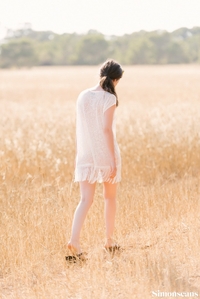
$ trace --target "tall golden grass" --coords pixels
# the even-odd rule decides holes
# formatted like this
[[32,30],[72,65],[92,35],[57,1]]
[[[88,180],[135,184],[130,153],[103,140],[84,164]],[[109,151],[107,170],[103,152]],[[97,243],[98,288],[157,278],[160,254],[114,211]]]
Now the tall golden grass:
[[80,91],[97,83],[98,79],[98,67],[35,68],[28,70],[0,70],[0,223],[0,294],[2,299],[36,299],[84,299],[116,298],[125,299],[143,299],[156,297],[153,292],[198,292],[200,297],[200,206],[199,202],[200,188],[200,66],[182,66],[148,66],[126,67],[124,76],[117,87],[119,98],[119,106],[116,111],[117,129],[117,139],[121,150],[122,160],[122,180],[119,186],[115,237],[124,249],[122,253],[111,256],[103,251],[103,245],[105,241],[102,190],[102,184],[97,185],[94,203],[85,222],[81,237],[83,250],[88,252],[88,261],[84,264],[67,264],[65,260],[66,251],[66,243],[70,235],[72,217],[80,196],[78,183],[73,183],[73,178],[75,151],[75,107],[76,99]]

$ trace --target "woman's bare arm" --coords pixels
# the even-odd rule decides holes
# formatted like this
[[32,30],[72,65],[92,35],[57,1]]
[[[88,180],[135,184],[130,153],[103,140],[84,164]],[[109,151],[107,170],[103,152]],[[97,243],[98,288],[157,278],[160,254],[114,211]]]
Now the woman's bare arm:
[[116,173],[116,163],[115,159],[114,142],[114,137],[112,127],[113,120],[114,114],[116,107],[116,105],[113,105],[104,112],[103,128],[106,141],[108,146],[110,158],[111,172],[111,176],[114,177],[115,177]]

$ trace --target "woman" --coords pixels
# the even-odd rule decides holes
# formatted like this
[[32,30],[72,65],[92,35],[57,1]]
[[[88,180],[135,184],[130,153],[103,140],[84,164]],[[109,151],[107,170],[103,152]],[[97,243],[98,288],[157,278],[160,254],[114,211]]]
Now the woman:
[[76,114],[76,136],[77,150],[75,166],[75,182],[79,182],[81,195],[80,201],[76,209],[73,220],[71,237],[68,246],[74,256],[67,256],[66,260],[75,259],[84,259],[84,255],[81,251],[80,242],[80,232],[89,209],[93,201],[96,183],[97,182],[103,183],[103,194],[105,201],[106,242],[104,247],[108,250],[120,249],[113,241],[114,224],[116,209],[116,203],[117,185],[121,178],[121,162],[120,151],[116,140],[115,121],[114,115],[118,100],[115,88],[123,74],[123,70],[119,64],[113,60],[108,60],[102,66],[100,70],[100,82],[95,87],[82,91],[77,99]]

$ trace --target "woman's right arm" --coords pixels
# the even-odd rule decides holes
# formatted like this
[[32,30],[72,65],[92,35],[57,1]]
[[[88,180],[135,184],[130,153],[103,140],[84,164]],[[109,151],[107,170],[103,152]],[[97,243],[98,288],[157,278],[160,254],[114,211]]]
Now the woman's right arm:
[[117,170],[116,165],[115,157],[114,144],[114,137],[112,127],[113,120],[114,114],[116,107],[116,105],[112,105],[111,107],[107,109],[104,113],[103,128],[104,134],[109,151],[110,158],[111,172],[111,176],[115,178]]

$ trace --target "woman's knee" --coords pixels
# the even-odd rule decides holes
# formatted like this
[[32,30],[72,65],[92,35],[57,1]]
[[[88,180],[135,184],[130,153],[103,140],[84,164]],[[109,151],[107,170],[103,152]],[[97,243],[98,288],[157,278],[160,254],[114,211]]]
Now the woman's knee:
[[117,189],[117,184],[112,184],[104,183],[103,194],[104,199],[107,200],[114,200],[116,199]]
[[81,195],[80,202],[85,205],[90,205],[88,206],[92,205],[93,201],[93,197],[91,196],[87,196]]
[[116,198],[116,193],[114,192],[109,192],[108,190],[104,190],[103,194],[104,200],[115,200]]
[[95,187],[96,183],[92,184],[91,184],[86,181],[82,181],[84,182],[80,182],[80,186],[81,200],[80,198],[81,203],[82,203],[89,206],[93,203],[93,200],[95,191]]
[[107,201],[111,201],[109,202],[113,201],[112,202],[116,201],[116,197],[112,196],[104,196],[104,200]]

